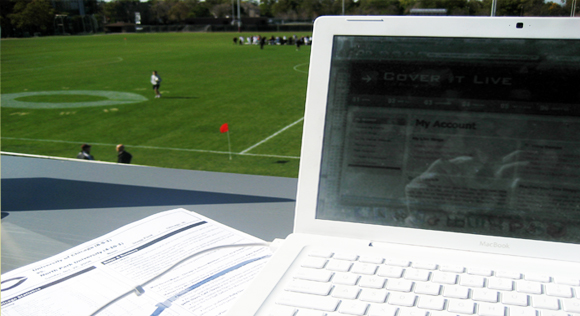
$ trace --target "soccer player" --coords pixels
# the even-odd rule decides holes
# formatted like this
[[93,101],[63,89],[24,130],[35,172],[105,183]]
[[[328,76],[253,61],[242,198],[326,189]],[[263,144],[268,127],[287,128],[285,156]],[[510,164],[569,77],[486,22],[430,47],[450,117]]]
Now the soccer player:
[[151,78],[151,84],[153,85],[153,89],[155,93],[155,98],[160,98],[161,96],[160,92],[159,91],[161,80],[160,76],[157,73],[157,71],[153,71]]

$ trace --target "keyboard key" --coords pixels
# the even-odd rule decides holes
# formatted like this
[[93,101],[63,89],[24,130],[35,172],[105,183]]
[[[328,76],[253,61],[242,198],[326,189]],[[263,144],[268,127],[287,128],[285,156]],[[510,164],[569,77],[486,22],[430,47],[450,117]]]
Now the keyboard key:
[[302,269],[298,269],[294,275],[294,277],[298,279],[314,281],[321,282],[326,282],[330,281],[331,277],[333,276],[333,272],[324,270],[307,268],[300,268]]
[[530,294],[542,294],[542,284],[537,282],[525,281],[518,281],[516,284],[516,289],[518,292]]
[[430,311],[429,316],[460,316],[459,314],[455,313],[451,313],[444,310],[444,311],[431,312]]
[[509,307],[509,312],[510,316],[537,316],[536,314],[536,310],[530,307]]
[[441,290],[441,285],[436,284],[429,282],[419,282],[415,284],[415,287],[414,292],[417,294],[429,295],[434,296],[439,295]]
[[443,296],[446,297],[450,298],[467,299],[469,296],[469,288],[456,286],[446,286],[445,288],[444,286]]
[[352,262],[341,260],[330,260],[326,265],[326,269],[331,271],[344,272],[348,272],[352,266]]
[[472,275],[487,276],[492,276],[493,272],[492,270],[483,268],[469,268],[467,272],[467,273]]
[[273,306],[268,312],[266,315],[269,316],[295,316],[297,309],[292,307],[282,306]]
[[539,312],[540,316],[570,316],[566,313],[561,311],[558,311],[544,310]]
[[481,276],[475,275],[462,275],[460,278],[459,285],[469,287],[475,287],[480,288],[484,287],[485,282],[485,278]]
[[335,253],[333,257],[335,259],[340,260],[355,261],[358,259],[358,255],[349,253]]
[[349,273],[339,272],[341,273],[336,273],[332,279],[333,284],[350,285],[355,285],[359,279],[360,277],[357,275]]
[[517,279],[521,279],[521,274],[516,272],[506,271],[496,271],[495,276],[499,278],[507,278],[517,280]]
[[421,262],[413,262],[411,266],[414,268],[418,269],[435,270],[439,267],[438,266],[437,264]]
[[395,316],[398,310],[398,308],[393,306],[385,305],[377,305],[371,304],[368,314],[370,316]]
[[410,262],[405,260],[395,259],[390,259],[386,261],[385,264],[395,266],[404,267],[408,267],[410,264]]
[[295,316],[326,316],[327,314],[326,312],[311,310],[306,310],[302,309],[297,312]]
[[568,299],[564,300],[562,300],[563,310],[567,312],[573,313],[580,314],[580,300]]
[[339,285],[334,288],[332,292],[332,297],[344,299],[356,299],[360,293],[360,289],[358,287],[354,286],[347,286]]
[[572,288],[568,286],[564,285],[556,284],[547,284],[545,288],[546,290],[546,294],[550,296],[560,297],[565,298],[571,298],[573,297]]
[[448,311],[452,313],[469,314],[474,314],[475,306],[475,305],[472,301],[464,300],[450,300],[448,303]]
[[325,283],[317,282],[302,280],[294,279],[286,286],[285,290],[293,292],[309,294],[320,295],[325,296],[329,294],[332,287],[332,283]]
[[360,278],[359,285],[360,287],[371,288],[379,289],[384,288],[384,286],[386,279],[381,277],[375,276],[363,276]]
[[333,254],[333,252],[327,250],[319,249],[312,249],[308,254],[309,256],[316,257],[327,258],[331,258]]
[[301,262],[301,267],[320,269],[324,268],[328,260],[324,259],[325,258],[311,257],[307,257]]
[[453,273],[439,272],[435,272],[433,273],[432,282],[452,285],[456,284],[458,275]]
[[510,279],[491,277],[493,278],[488,278],[488,280],[487,287],[490,289],[506,291],[512,291],[513,289],[513,281]]
[[461,266],[447,265],[442,265],[439,270],[443,272],[459,273],[463,273],[465,270],[465,268]]
[[428,312],[423,310],[412,308],[403,308],[401,309],[400,310],[398,316],[427,316]]
[[509,292],[504,292],[506,293],[502,293],[501,302],[508,305],[523,306],[528,306],[528,295],[522,294],[523,293]]
[[367,309],[368,309],[369,304],[358,301],[343,301],[340,305],[339,309],[339,313],[351,315],[363,315],[365,314]]
[[574,286],[580,286],[580,279],[568,278],[555,278],[554,282],[558,284]]
[[378,270],[377,275],[384,277],[391,278],[401,278],[404,270],[403,268],[394,266],[391,266],[381,265]]
[[500,292],[488,289],[483,288],[485,289],[475,289],[473,290],[472,299],[475,301],[485,302],[492,303],[497,303],[498,301],[498,295],[499,293]]
[[388,303],[392,305],[402,306],[406,306],[409,307],[414,306],[415,301],[417,297],[413,294],[409,293],[391,293],[388,298]]
[[374,275],[377,270],[378,266],[374,264],[355,262],[352,267],[350,271],[351,272],[356,274],[373,275]]
[[382,264],[384,260],[382,257],[376,256],[371,256],[365,255],[367,256],[360,256],[359,260],[360,262],[376,264]]
[[483,316],[505,316],[505,309],[504,305],[496,304],[483,303],[478,305],[478,315]]
[[444,309],[445,305],[445,299],[441,297],[420,297],[418,302],[417,307],[424,309],[432,310],[441,311]]
[[299,308],[305,308],[326,311],[330,312],[335,311],[340,301],[339,299],[334,298],[327,296],[315,296],[306,294],[290,292],[284,292],[276,303],[282,305],[291,306]]
[[535,308],[542,309],[555,310],[559,310],[559,301],[557,298],[544,296],[533,296],[532,299],[532,306]]
[[387,283],[387,287],[386,285],[387,290],[402,292],[410,292],[413,286],[413,282],[406,280],[399,279],[396,279],[392,280],[388,280]]
[[550,283],[551,279],[549,276],[536,274],[526,274],[524,278],[525,280],[538,282],[545,283]]
[[404,278],[408,280],[421,281],[428,281],[430,276],[431,272],[427,270],[413,269],[406,269],[405,273],[404,274]]
[[359,300],[367,302],[378,303],[383,303],[386,301],[388,293],[386,290],[382,289],[363,289],[359,297]]

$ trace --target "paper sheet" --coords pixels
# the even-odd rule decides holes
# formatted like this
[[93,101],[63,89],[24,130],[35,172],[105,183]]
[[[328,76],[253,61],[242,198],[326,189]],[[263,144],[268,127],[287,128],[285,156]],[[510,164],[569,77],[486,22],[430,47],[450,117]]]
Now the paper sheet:
[[[222,245],[258,243],[262,241],[195,213],[182,209],[177,209],[156,214],[123,227],[108,234],[49,258],[9,272],[2,275],[2,291],[1,314],[7,316],[41,315],[45,316],[90,315],[108,302],[153,278],[184,258],[203,250]],[[269,247],[242,247],[221,249],[202,254],[186,261],[143,287],[144,293],[139,296],[133,292],[99,312],[98,316],[131,315],[173,316],[178,315],[212,316],[224,314],[238,296],[269,259],[271,253]]]

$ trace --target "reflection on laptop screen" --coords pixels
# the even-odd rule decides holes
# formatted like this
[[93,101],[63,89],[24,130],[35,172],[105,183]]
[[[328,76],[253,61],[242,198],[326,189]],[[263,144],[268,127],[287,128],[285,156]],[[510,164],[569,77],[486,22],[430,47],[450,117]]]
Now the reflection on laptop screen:
[[318,219],[354,222],[575,243],[580,243],[580,56],[580,41],[569,40],[386,37],[335,36],[334,40],[317,212]]

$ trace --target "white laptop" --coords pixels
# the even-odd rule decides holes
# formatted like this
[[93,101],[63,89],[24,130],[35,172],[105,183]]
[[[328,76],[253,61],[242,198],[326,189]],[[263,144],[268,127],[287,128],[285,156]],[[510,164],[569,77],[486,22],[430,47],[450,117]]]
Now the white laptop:
[[230,311],[229,315],[368,315],[413,316],[475,315],[486,316],[580,316],[580,18],[520,18],[341,16],[318,18],[314,25],[294,232],[282,244],[266,267]]

